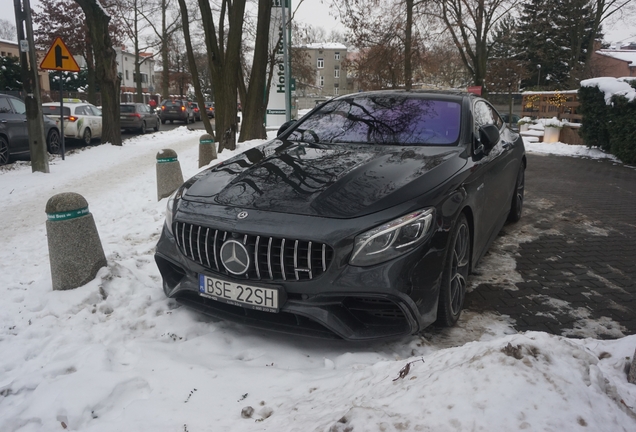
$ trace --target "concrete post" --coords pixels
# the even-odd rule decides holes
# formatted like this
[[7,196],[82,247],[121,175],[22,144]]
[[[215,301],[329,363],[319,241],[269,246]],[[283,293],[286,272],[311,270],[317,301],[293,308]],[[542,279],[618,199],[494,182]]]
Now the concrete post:
[[165,149],[156,154],[157,193],[158,201],[169,196],[182,185],[184,181],[180,165],[175,151],[170,149]]
[[200,168],[208,164],[217,157],[214,139],[211,135],[206,133],[200,137],[199,154],[199,168]]
[[46,224],[53,290],[66,290],[76,288],[85,284],[95,278],[97,271],[107,263],[92,214],[88,211],[88,204],[84,197],[76,193],[60,193],[49,199],[46,206],[47,219]]

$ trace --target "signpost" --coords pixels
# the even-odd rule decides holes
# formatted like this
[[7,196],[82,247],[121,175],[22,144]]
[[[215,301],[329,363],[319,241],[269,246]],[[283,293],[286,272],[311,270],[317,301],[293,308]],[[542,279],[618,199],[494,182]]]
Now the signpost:
[[287,24],[287,19],[290,15],[290,7],[291,0],[273,0],[270,25],[270,41],[279,42],[275,50],[276,62],[274,75],[269,92],[268,106],[266,112],[266,128],[277,128],[290,118],[290,74],[288,53],[289,39],[289,27]]
[[63,107],[63,71],[72,72],[79,72],[80,68],[72,55],[60,37],[58,37],[53,43],[40,65],[40,69],[55,70],[59,71],[60,85],[60,124],[61,150],[62,160],[65,160],[64,114]]

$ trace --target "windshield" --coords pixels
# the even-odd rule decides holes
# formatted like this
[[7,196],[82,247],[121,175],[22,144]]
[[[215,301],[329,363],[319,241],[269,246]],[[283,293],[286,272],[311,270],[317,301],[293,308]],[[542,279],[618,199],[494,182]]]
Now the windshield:
[[333,101],[328,103],[302,121],[288,137],[287,140],[329,143],[342,143],[400,145],[452,145],[458,142],[460,130],[461,108],[459,102],[417,98],[401,95],[377,95],[379,96],[350,97]]

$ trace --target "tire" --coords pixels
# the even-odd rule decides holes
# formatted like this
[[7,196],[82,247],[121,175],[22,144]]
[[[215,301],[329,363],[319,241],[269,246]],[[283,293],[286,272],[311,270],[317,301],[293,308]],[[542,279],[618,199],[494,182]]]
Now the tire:
[[0,166],[7,164],[9,161],[9,150],[8,143],[7,139],[1,136],[0,137]]
[[90,145],[91,143],[92,137],[90,129],[87,127],[84,131],[82,139],[85,145]]
[[51,129],[48,135],[47,140],[47,148],[49,153],[54,154],[60,154],[61,150],[61,144],[60,135],[57,130]]
[[163,118],[161,121],[162,124],[165,124],[166,122],[165,118],[164,120]]
[[145,121],[142,121],[142,125],[140,129],[140,133],[142,134],[146,134],[147,130],[147,129]]
[[507,220],[511,222],[518,222],[521,218],[523,207],[524,194],[525,184],[525,167],[522,162],[515,184],[515,189],[513,193],[510,210]]
[[173,124],[174,122],[174,120],[170,120],[170,124]]
[[160,126],[161,122],[157,119],[155,125],[154,129],[157,133],[160,129]]
[[450,244],[443,272],[442,281],[440,289],[438,305],[438,312],[436,324],[445,327],[452,327],[459,319],[465,298],[470,261],[471,242],[470,239],[470,230],[466,216],[462,213],[459,217],[452,232]]

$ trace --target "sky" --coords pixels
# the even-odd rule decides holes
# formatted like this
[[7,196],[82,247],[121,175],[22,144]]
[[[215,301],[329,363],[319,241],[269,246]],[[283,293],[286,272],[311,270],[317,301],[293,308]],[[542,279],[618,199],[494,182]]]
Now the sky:
[[[283,335],[211,319],[165,298],[153,254],[164,220],[166,200],[156,201],[156,153],[165,148],[176,150],[185,179],[198,172],[198,141],[201,132],[183,128],[126,139],[123,146],[99,145],[67,153],[66,160],[50,156],[50,174],[32,173],[27,161],[0,168],[0,219],[3,223],[0,325],[0,431],[7,432],[70,430],[83,432],[320,431],[449,431],[472,430],[507,431],[636,431],[636,386],[626,382],[625,367],[635,350],[636,335],[624,336],[617,327],[615,340],[595,340],[593,329],[605,324],[580,317],[574,338],[537,332],[516,333],[508,316],[465,311],[457,325],[450,329],[429,329],[421,334],[388,341],[356,344]],[[78,192],[87,200],[108,262],[95,279],[74,290],[52,291],[44,208],[48,199],[59,192]],[[537,235],[531,219],[522,220],[496,241],[482,263],[486,280],[517,280],[514,263],[515,248]],[[527,151],[599,158],[608,157],[598,150],[579,146],[527,144]],[[264,141],[241,142],[235,151],[223,151],[211,166]],[[540,212],[551,203],[542,199],[539,207],[528,200],[526,210]],[[471,289],[481,281],[476,274]]]
[[[328,35],[332,29],[342,31],[341,24],[334,17],[329,14],[329,6],[330,0],[306,0],[301,3],[297,0],[292,0],[292,8],[295,9],[299,5],[296,15],[296,19],[300,22],[308,23],[317,26],[323,27]],[[636,30],[633,26],[623,22],[612,24],[607,24],[604,29],[606,41],[617,42],[621,42],[636,41]],[[0,0],[0,9],[9,12],[0,18],[15,22],[13,0]],[[39,0],[31,0],[31,7],[33,8],[39,4]]]

